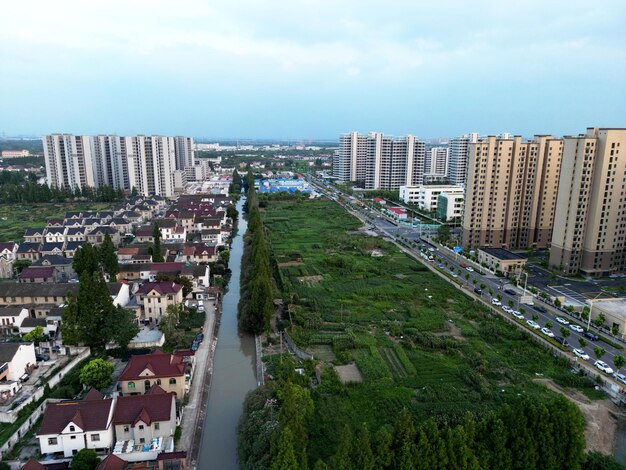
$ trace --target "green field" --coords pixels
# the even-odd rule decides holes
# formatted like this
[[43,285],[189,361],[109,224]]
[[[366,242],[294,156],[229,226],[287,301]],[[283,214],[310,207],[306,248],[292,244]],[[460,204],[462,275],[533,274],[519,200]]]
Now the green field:
[[[571,372],[567,362],[553,357],[549,351],[537,345],[530,337],[432,273],[422,264],[404,254],[389,242],[357,232],[360,223],[333,202],[320,200],[304,202],[269,202],[262,215],[277,264],[275,276],[290,315],[284,320],[292,337],[302,349],[332,348],[333,363],[324,363],[321,385],[314,390],[315,412],[309,431],[313,462],[318,457],[327,458],[338,442],[337,431],[347,424],[354,429],[364,421],[375,427],[386,423],[404,407],[408,407],[419,421],[431,416],[441,423],[457,424],[468,410],[480,415],[514,397],[529,396],[539,399],[553,393],[533,379],[548,378],[565,387],[575,387],[595,398],[592,382]],[[362,383],[343,386],[331,366],[355,362],[364,378]]]
[[22,241],[25,228],[32,228],[45,227],[47,219],[54,218],[62,218],[66,212],[70,211],[91,210],[108,210],[113,206],[109,203],[52,203],[48,204],[22,204],[0,205],[0,242],[13,241]]

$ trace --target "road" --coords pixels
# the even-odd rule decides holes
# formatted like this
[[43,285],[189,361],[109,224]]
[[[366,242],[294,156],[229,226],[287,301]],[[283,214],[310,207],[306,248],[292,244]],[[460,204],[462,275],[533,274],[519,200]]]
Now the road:
[[[323,194],[341,204],[370,225],[370,230],[392,239],[409,251],[424,258],[424,263],[432,263],[437,270],[445,272],[452,283],[469,295],[480,297],[488,302],[499,297],[503,306],[510,306],[524,314],[524,318],[516,321],[519,327],[533,334],[545,337],[539,330],[530,329],[525,322],[534,319],[543,329],[549,321],[552,325],[549,329],[557,337],[562,337],[561,327],[565,326],[569,332],[567,339],[571,348],[580,348],[580,340],[584,334],[571,330],[570,325],[578,325],[586,330],[588,326],[581,323],[576,317],[557,309],[535,297],[533,301],[533,306],[521,304],[522,290],[507,282],[507,280],[488,273],[481,274],[482,267],[458,255],[451,250],[435,242],[432,238],[435,234],[430,231],[421,231],[419,227],[415,228],[396,225],[392,219],[372,208],[358,205],[352,197],[333,188],[331,193],[321,184],[311,180]],[[613,360],[616,355],[624,355],[624,349],[615,347],[601,340],[594,341],[584,337],[586,344],[584,350],[590,358],[589,362],[592,366],[596,359],[594,347],[602,347],[606,353],[600,358],[615,370]],[[622,387],[626,384],[615,382],[611,376],[603,373],[604,377]],[[474,293],[474,287],[484,285],[481,294]],[[568,322],[567,326],[558,322],[557,317],[561,318]],[[346,203],[332,193],[340,193]],[[583,361],[572,354],[571,358],[578,362]],[[433,261],[426,260],[430,254],[434,257]],[[470,272],[464,266],[470,267],[474,271]],[[493,298],[489,294],[493,291]]]

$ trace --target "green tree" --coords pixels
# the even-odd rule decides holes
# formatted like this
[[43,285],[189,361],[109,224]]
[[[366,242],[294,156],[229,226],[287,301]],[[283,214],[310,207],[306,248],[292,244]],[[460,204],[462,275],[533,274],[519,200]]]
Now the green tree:
[[534,322],[538,321],[539,317],[539,315],[535,313],[533,313],[532,317],[533,321],[536,321]]
[[561,301],[557,298],[554,300],[554,304],[556,308],[560,308],[562,305]]
[[78,277],[81,278],[84,273],[93,273],[98,270],[100,258],[98,251],[98,249],[89,243],[85,243],[82,247],[77,250],[74,256],[72,266]]
[[22,337],[22,340],[28,342],[33,342],[37,345],[38,345],[44,335],[44,328],[40,326],[36,326],[33,330],[26,334]]
[[81,449],[73,458],[70,467],[71,470],[95,470],[100,460],[96,453],[93,449]]
[[81,383],[88,387],[92,387],[99,390],[108,387],[112,382],[112,374],[114,370],[114,366],[110,363],[100,358],[97,358],[92,360],[83,367],[80,372],[80,377]]
[[596,357],[598,360],[602,358],[605,355],[606,351],[604,348],[598,346],[594,346],[594,353]]
[[565,338],[569,337],[571,333],[569,329],[563,326],[561,327],[560,328],[560,332],[563,337],[564,338]]
[[275,453],[276,457],[272,460],[271,470],[298,470],[298,465],[296,457],[293,435],[289,427],[285,426],[280,432],[278,439],[277,446],[276,444],[277,449]]
[[450,238],[450,230],[448,226],[444,224],[443,224],[438,227],[437,232],[437,236],[440,243],[444,244],[448,242]]
[[621,355],[615,355],[613,361],[615,366],[617,370],[617,373],[625,364],[626,366],[626,359]]
[[119,271],[118,259],[116,254],[115,247],[108,233],[104,236],[104,240],[100,248],[100,258],[105,272],[109,274],[109,279],[114,282]]
[[582,337],[579,337],[578,340],[580,347],[583,348],[588,344],[587,340]]
[[226,211],[227,217],[233,220],[233,221],[237,220],[238,216],[238,212],[234,204],[229,204]]
[[393,442],[393,436],[385,427],[381,427],[377,432],[376,437],[375,452],[376,468],[386,468],[390,466],[393,460],[393,452],[391,447]]
[[152,257],[153,262],[163,262],[164,260],[163,256],[161,252],[161,233],[159,228],[156,222],[153,226],[153,238],[154,242],[150,250]]
[[119,348],[126,350],[130,342],[139,332],[139,328],[137,324],[136,316],[132,310],[126,309],[118,305],[107,320],[107,329],[110,340],[116,343]]
[[606,317],[604,313],[599,313],[596,317],[596,318],[592,320],[593,324],[597,327],[600,328],[604,325],[606,321]]
[[361,426],[358,436],[357,444],[355,450],[353,459],[356,467],[362,470],[373,470],[377,467],[372,449],[369,431],[367,424],[364,422]]
[[354,468],[352,457],[352,449],[353,445],[352,440],[352,434],[348,425],[345,425],[343,430],[338,448],[334,458],[334,463],[333,468],[339,470],[350,470]]
[[545,326],[547,327],[545,328],[551,329],[554,325],[552,321],[547,321]]
[[174,304],[168,306],[165,313],[162,317],[159,324],[159,328],[163,333],[168,340],[175,331],[180,319],[182,312],[183,306]]
[[68,290],[66,306],[63,311],[62,315],[61,330],[63,339],[66,344],[78,345],[82,341],[79,324],[79,314],[78,303],[76,297],[71,291]]
[[282,402],[279,413],[279,421],[282,427],[289,426],[293,436],[294,448],[302,452],[306,452],[308,438],[307,427],[308,421],[313,414],[314,406],[309,390],[287,381],[281,390],[281,395]]

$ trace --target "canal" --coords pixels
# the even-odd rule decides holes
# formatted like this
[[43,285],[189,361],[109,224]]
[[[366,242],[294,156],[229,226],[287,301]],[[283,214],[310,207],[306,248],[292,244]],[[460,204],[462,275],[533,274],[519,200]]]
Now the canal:
[[243,236],[247,229],[247,221],[243,219],[243,205],[245,200],[243,196],[237,204],[239,214],[238,231],[232,243],[229,266],[232,271],[228,292],[223,296],[221,320],[218,333],[218,339],[213,362],[213,373],[208,399],[208,404],[204,422],[198,459],[198,470],[215,469],[226,470],[239,468],[237,457],[237,426],[246,394],[257,386],[255,363],[255,350],[254,337],[246,334],[240,336],[237,325],[237,307],[240,296],[240,279],[243,248]]

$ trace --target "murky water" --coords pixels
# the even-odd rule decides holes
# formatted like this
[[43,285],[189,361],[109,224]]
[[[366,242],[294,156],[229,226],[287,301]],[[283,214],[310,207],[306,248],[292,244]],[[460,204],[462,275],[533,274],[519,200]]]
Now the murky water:
[[243,236],[247,229],[247,223],[243,218],[243,208],[244,197],[236,204],[240,215],[238,233],[231,246],[230,267],[232,271],[229,288],[222,301],[222,313],[213,365],[213,374],[198,460],[198,470],[213,469],[226,470],[239,468],[237,460],[237,441],[236,428],[242,412],[242,407],[246,394],[257,386],[255,371],[255,351],[254,338],[249,335],[240,336],[237,327],[237,306],[240,296],[240,281],[241,261],[243,250]]

